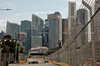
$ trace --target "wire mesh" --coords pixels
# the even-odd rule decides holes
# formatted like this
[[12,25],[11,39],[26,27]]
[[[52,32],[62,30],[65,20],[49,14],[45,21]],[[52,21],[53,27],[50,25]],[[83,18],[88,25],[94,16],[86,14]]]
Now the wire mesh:
[[[56,53],[51,55],[52,56],[47,56],[50,58],[55,56],[59,56],[54,60],[61,62],[64,62],[70,65],[71,66],[96,66],[98,64],[98,60],[100,64],[100,0],[82,0],[84,1],[89,5],[88,8],[86,4],[82,4],[78,10],[77,11],[77,19],[73,22],[75,22],[74,26],[75,25],[73,30],[71,30],[71,34],[68,34],[72,36],[67,36],[65,43],[61,49],[57,52]],[[56,59],[59,58],[59,60]],[[93,13],[90,13],[91,12]]]

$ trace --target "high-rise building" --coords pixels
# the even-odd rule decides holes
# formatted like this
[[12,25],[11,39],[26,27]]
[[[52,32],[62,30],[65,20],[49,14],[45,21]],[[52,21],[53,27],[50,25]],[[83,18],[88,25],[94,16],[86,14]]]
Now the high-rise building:
[[[85,9],[80,9],[78,10],[77,11],[77,19],[81,24],[81,28],[83,28],[88,22],[88,16],[87,12],[89,12]],[[88,27],[87,27],[82,31],[81,35],[82,33],[81,37],[82,41],[80,42],[84,43],[88,42]],[[76,31],[79,30],[80,29],[76,29]],[[78,31],[78,32],[79,32],[80,31]],[[84,41],[83,42],[83,40],[84,40]]]
[[45,27],[49,27],[49,20],[47,19],[45,19]]
[[32,36],[32,40],[31,43],[32,41],[31,48],[38,47],[42,47],[42,36]]
[[7,21],[6,33],[10,35],[11,35],[12,39],[17,39],[16,34],[18,31],[18,25],[15,23],[11,23]]
[[32,14],[32,18],[31,31],[31,40],[32,44],[31,42],[31,47],[42,46],[42,33],[41,35],[43,28],[44,23],[43,19],[42,19],[36,15]]
[[22,20],[24,21],[21,21],[21,32],[23,32],[22,35],[23,36],[19,39],[22,41],[23,45],[25,48],[26,54],[28,54],[28,50],[32,49],[31,48],[31,21],[26,20]]
[[27,34],[26,42],[25,47],[26,54],[28,54],[28,52],[31,48],[31,28],[26,30],[28,31],[26,32]]
[[76,20],[76,2],[69,2],[68,7],[68,34],[71,34],[71,32],[74,28],[75,24],[74,26],[75,23],[74,23]]
[[[32,14],[32,25],[31,23],[32,36],[40,36],[43,29],[44,22],[43,19],[42,19],[36,15]],[[35,33],[35,34],[34,35],[34,33]]]
[[62,17],[59,12],[55,12],[54,14],[50,14],[48,15],[49,23],[49,49],[58,47],[58,42],[61,41],[62,41]]
[[48,38],[49,26],[49,20],[47,19],[45,19],[45,23],[42,33],[42,46],[47,47],[48,47]]
[[95,0],[95,8],[94,6],[95,10],[93,11],[97,11],[97,10],[100,6],[100,0]]
[[68,19],[62,19],[62,44],[64,44],[64,43],[67,38],[68,25]]
[[45,36],[46,38],[45,33],[45,28],[43,28],[42,35],[42,46],[45,47]]
[[28,31],[26,30],[31,28],[31,21],[26,20],[22,20],[24,21],[21,21],[21,30],[22,32],[26,32]]
[[45,46],[48,47],[49,41],[49,20],[47,18],[45,21]]
[[2,39],[6,34],[5,35],[4,31],[1,31],[0,34],[0,39]]

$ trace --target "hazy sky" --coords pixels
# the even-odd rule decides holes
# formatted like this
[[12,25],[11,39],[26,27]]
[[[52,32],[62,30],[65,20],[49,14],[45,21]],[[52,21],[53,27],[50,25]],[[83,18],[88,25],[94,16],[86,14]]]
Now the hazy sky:
[[16,23],[20,24],[21,22],[21,20],[31,20],[29,21],[33,20],[31,18],[32,14],[35,14],[44,19],[48,18],[47,17],[47,14],[50,14],[56,12],[54,11],[59,11],[61,14],[63,18],[67,18],[68,16],[68,2],[71,1],[76,2],[77,4],[77,9],[78,9],[81,3],[81,0],[0,0],[0,9],[9,9],[7,8],[11,9],[10,11],[0,10],[0,31],[3,30],[5,31],[6,29],[6,25],[7,21],[14,23]]

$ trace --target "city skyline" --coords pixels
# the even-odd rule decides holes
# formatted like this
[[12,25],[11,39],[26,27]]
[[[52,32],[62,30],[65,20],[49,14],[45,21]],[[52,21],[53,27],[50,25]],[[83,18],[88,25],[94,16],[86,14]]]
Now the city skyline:
[[[80,6],[81,2],[80,0],[74,1],[76,0],[70,0],[66,1],[68,0],[54,0],[46,1],[48,0],[38,1],[39,0],[35,1],[31,0],[29,1],[25,1],[21,0],[19,1],[7,0],[9,1],[3,0],[4,1],[0,1],[0,9],[4,9],[8,8],[12,10],[10,11],[0,11],[1,12],[0,15],[4,15],[0,17],[0,24],[1,22],[0,27],[0,32],[1,30],[6,31],[6,25],[7,21],[9,21],[13,23],[16,23],[21,24],[21,21],[24,20],[29,20],[30,22],[31,18],[31,15],[34,14],[35,14],[40,17],[44,20],[46,19],[47,14],[54,13],[52,12],[59,11],[60,12],[63,18],[67,18],[68,17],[67,13],[68,15],[68,2],[69,1],[73,1],[77,3],[77,8]],[[24,2],[23,4],[21,3]],[[43,4],[44,3],[46,4]],[[61,5],[62,4],[64,5]],[[45,6],[46,5],[48,6]]]

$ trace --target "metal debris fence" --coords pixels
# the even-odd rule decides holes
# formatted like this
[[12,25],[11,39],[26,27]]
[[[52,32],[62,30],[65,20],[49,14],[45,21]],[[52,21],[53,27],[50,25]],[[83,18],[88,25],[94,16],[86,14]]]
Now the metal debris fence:
[[[73,27],[70,31],[72,32],[70,33],[68,33],[66,37],[67,37],[66,42],[65,40],[64,44],[60,50],[48,56],[48,59],[51,60],[59,62],[63,62],[70,65],[71,66],[97,66],[95,65],[100,64],[100,0],[82,0],[82,4],[77,12],[78,13],[80,14],[76,15],[77,17],[76,21],[75,19],[74,29]],[[81,23],[83,22],[86,24]]]
[[15,57],[14,59],[14,53],[2,53],[1,56],[1,61],[14,61]]

